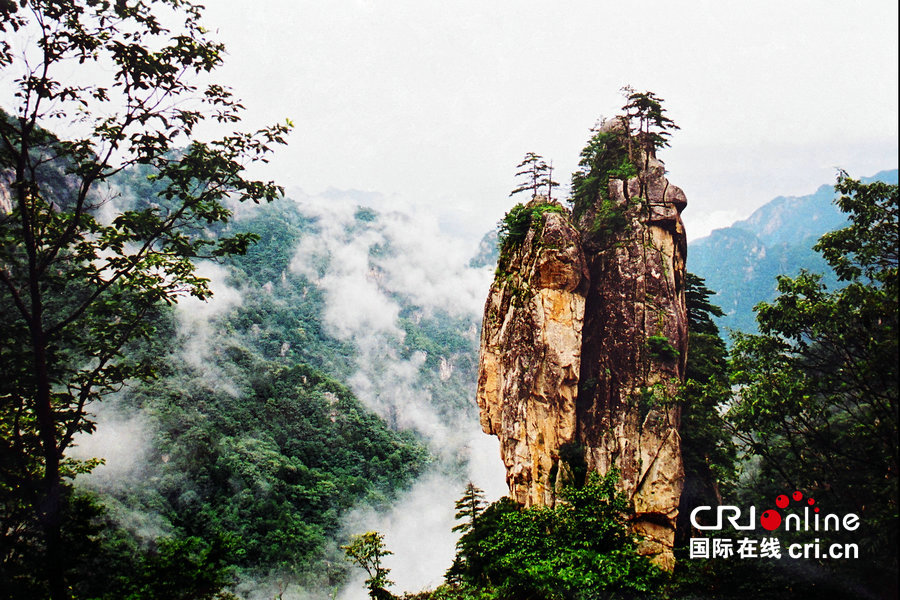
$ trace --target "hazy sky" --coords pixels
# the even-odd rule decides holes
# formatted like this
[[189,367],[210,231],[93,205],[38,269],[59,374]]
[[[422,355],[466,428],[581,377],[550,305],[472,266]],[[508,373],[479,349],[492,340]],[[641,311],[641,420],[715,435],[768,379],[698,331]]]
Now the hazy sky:
[[553,160],[559,182],[567,182],[592,125],[601,115],[612,116],[623,103],[619,90],[625,84],[663,96],[669,114],[681,127],[661,156],[670,171],[669,180],[685,190],[690,204],[683,215],[692,238],[744,216],[776,195],[802,195],[833,181],[836,166],[859,176],[898,166],[898,9],[896,0],[811,0],[697,1],[647,0],[643,2],[494,0],[328,0],[208,0],[207,25],[218,30],[230,53],[221,75],[245,101],[250,126],[291,118],[296,126],[288,148],[280,150],[265,175],[314,194],[330,187],[380,192],[389,198],[444,210],[454,225],[476,233],[489,229],[511,204],[515,167],[527,150]]

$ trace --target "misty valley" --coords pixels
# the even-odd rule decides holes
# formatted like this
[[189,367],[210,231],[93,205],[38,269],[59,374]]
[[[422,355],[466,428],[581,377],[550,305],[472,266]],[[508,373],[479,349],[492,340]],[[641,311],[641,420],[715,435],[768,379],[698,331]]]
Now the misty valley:
[[[779,196],[744,218],[689,243],[681,213],[691,210],[690,197],[663,161],[678,127],[655,92],[622,87],[619,112],[590,128],[571,175],[534,151],[497,179],[516,181],[494,226],[475,235],[448,216],[446,200],[336,189],[310,194],[259,176],[296,128],[291,119],[254,128],[232,89],[213,80],[228,55],[198,6],[180,1],[0,1],[0,69],[6,90],[0,98],[0,600],[543,600],[751,598],[891,599],[898,596],[898,170],[861,174],[840,170],[807,196]],[[375,161],[360,141],[358,161]]]

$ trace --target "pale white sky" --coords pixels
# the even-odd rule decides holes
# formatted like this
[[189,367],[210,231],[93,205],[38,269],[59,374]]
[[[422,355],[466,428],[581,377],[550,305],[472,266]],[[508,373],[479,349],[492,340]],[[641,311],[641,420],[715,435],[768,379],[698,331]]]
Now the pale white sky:
[[226,43],[230,54],[220,76],[246,101],[248,126],[291,118],[296,126],[288,148],[281,149],[262,175],[313,194],[331,187],[379,192],[388,197],[445,211],[449,220],[473,233],[487,231],[510,206],[515,166],[528,150],[553,160],[559,181],[567,182],[593,123],[602,115],[612,116],[623,103],[619,90],[625,84],[663,96],[670,115],[681,127],[661,156],[670,171],[669,180],[684,189],[690,202],[683,216],[692,239],[744,216],[776,195],[802,195],[833,181],[836,166],[859,176],[898,166],[898,9],[896,0],[814,0],[694,1],[652,0],[636,3],[583,0],[562,2],[523,0],[260,0],[256,1],[208,0],[206,22]]

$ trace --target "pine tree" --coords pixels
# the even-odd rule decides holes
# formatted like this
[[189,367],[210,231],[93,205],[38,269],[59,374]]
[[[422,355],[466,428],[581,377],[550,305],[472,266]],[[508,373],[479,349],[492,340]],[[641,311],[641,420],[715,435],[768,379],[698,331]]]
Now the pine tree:
[[670,130],[680,129],[673,120],[665,115],[666,110],[662,106],[664,99],[657,97],[653,91],[636,92],[631,88],[626,86],[622,91],[626,94],[626,103],[622,108],[624,114],[622,118],[630,137],[637,139],[640,148],[645,152],[645,161],[660,148],[669,146]]
[[551,181],[548,172],[550,168],[541,156],[532,152],[528,152],[521,163],[516,166],[518,170],[515,177],[524,177],[525,181],[510,193],[510,196],[530,190],[533,198],[537,196],[541,187],[548,186],[548,193],[556,183]]
[[546,186],[547,190],[547,197],[548,201],[553,201],[553,188],[559,186],[559,183],[552,179],[553,168],[552,161],[548,165],[547,175],[541,178],[541,186]]
[[455,506],[456,510],[455,519],[462,522],[455,526],[451,531],[466,533],[475,527],[478,518],[484,510],[486,506],[483,491],[470,481],[466,486],[463,496],[455,502]]
[[728,379],[727,348],[712,317],[723,317],[723,311],[709,300],[714,293],[707,288],[703,279],[691,273],[685,273],[685,292],[688,316],[690,350],[686,367],[686,380],[679,395],[682,406],[682,417],[680,430],[685,477],[679,510],[677,532],[679,542],[685,543],[690,535],[689,514],[697,505],[721,505],[723,492],[735,481],[736,450],[722,413],[732,397]]

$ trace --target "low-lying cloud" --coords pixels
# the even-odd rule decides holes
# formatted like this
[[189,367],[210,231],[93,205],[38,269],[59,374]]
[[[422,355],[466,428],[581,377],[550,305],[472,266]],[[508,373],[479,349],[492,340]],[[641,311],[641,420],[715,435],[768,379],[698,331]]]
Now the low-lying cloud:
[[[472,349],[477,348],[476,329],[492,275],[490,270],[467,267],[476,250],[471,242],[444,234],[436,216],[416,209],[363,214],[354,199],[332,194],[326,199],[305,198],[299,209],[314,219],[318,232],[303,239],[297,248],[290,268],[313,282],[325,293],[324,323],[331,335],[354,345],[356,370],[347,381],[354,393],[368,407],[397,428],[412,429],[424,437],[438,460],[387,513],[361,506],[345,519],[346,535],[375,530],[384,533],[386,545],[394,554],[385,560],[398,590],[417,591],[439,585],[455,553],[454,504],[469,479],[484,490],[491,501],[506,493],[504,473],[496,440],[481,433],[474,408],[474,388],[470,404],[447,416],[446,410],[439,412],[423,374],[428,357],[422,352],[400,355],[405,333],[399,319],[404,309],[414,305],[420,319],[443,314],[472,321]],[[360,575],[341,591],[341,600],[367,597]],[[462,462],[466,467],[463,473],[456,466]]]

